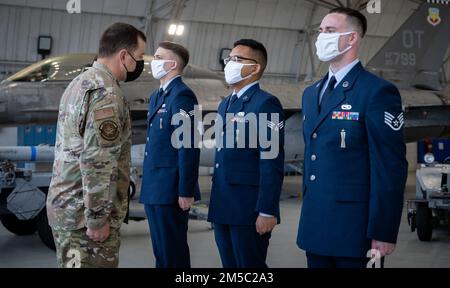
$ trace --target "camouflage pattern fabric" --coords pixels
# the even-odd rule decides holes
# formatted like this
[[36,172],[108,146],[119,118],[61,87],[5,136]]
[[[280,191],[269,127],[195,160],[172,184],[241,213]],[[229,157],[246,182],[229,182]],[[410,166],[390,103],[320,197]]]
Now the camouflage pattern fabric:
[[52,179],[47,200],[47,210],[50,226],[57,231],[75,231],[83,228],[98,229],[109,223],[111,228],[120,228],[128,209],[128,193],[131,156],[131,124],[129,106],[117,82],[107,67],[99,62],[94,62],[93,66],[74,79],[65,90],[60,102]]
[[119,261],[120,235],[120,229],[111,229],[110,235],[106,241],[102,242],[93,242],[86,234],[87,229],[83,227],[83,229],[70,231],[58,230],[53,230],[54,239],[57,249],[57,264],[59,268],[117,268]]

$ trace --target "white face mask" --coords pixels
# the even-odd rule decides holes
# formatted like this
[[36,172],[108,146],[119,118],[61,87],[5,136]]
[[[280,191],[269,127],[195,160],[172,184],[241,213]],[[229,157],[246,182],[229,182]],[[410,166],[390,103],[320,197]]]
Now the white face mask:
[[156,79],[158,80],[162,78],[168,74],[169,72],[173,70],[173,68],[167,71],[164,68],[164,64],[168,62],[176,62],[172,60],[152,60],[151,64],[152,76]]
[[247,77],[242,77],[241,72],[241,71],[244,66],[248,66],[257,65],[255,64],[248,64],[240,63],[233,61],[231,61],[226,64],[224,71],[225,73],[225,79],[228,84],[232,85],[249,78],[253,76],[250,73]]
[[340,36],[348,35],[354,32],[346,32],[344,33],[320,33],[315,44],[317,50],[316,54],[321,61],[326,62],[333,60],[336,57],[345,53],[353,47],[351,45],[346,48],[342,51],[339,51],[339,40]]

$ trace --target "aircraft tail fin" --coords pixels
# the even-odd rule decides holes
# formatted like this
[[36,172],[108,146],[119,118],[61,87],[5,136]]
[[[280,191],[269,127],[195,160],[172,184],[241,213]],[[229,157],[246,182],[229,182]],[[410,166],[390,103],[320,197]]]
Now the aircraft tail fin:
[[379,51],[369,62],[367,67],[371,70],[385,78],[390,79],[407,79],[408,84],[420,89],[433,90],[441,90],[440,79],[440,72],[444,57],[450,42],[450,1],[430,1],[428,2],[439,2],[437,3],[423,3],[419,7],[394,34]]

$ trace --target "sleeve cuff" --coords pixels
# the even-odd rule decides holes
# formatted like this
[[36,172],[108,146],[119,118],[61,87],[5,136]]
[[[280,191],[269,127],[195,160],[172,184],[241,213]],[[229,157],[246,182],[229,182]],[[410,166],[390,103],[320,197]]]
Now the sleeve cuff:
[[104,226],[107,222],[108,219],[105,217],[106,218],[92,219],[87,220],[87,225],[86,223],[87,228],[94,230],[98,230]]
[[263,213],[259,213],[259,217],[260,216],[268,218],[275,217],[275,216]]

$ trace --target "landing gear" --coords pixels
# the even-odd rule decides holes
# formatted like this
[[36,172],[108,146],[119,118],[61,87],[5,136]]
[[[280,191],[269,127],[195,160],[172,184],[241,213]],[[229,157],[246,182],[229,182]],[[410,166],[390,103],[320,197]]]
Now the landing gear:
[[37,222],[38,222],[37,218],[35,218],[28,220],[20,220],[13,214],[7,214],[0,216],[0,218],[1,222],[7,230],[19,236],[30,235],[34,234],[37,230]]
[[134,182],[131,181],[129,187],[128,191],[129,195],[130,200],[131,199],[135,199],[134,198],[136,194],[136,184],[135,186]]
[[41,211],[38,217],[37,228],[38,234],[42,242],[50,249],[55,251],[56,249],[52,232],[51,228],[48,223],[48,220],[46,210],[44,209],[45,210]]
[[432,224],[432,212],[425,203],[421,203],[417,208],[416,222],[417,228],[417,233],[419,240],[427,242],[431,240],[432,236],[433,227]]

